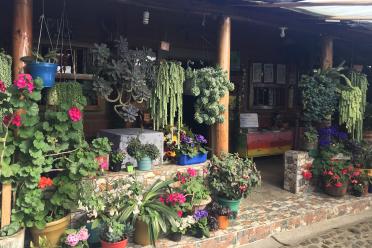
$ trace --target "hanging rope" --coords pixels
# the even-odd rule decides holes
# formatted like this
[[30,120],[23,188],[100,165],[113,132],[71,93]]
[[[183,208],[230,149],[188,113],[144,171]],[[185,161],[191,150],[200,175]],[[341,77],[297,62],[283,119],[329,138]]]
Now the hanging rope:
[[[40,49],[41,39],[43,27],[45,24],[45,26],[48,36],[51,48],[54,50],[52,41],[50,33],[48,27],[45,17],[45,1],[43,0],[42,3],[42,14],[39,19],[40,24],[40,28],[38,41],[37,50],[37,56],[39,55]],[[36,59],[37,60],[38,56]]]

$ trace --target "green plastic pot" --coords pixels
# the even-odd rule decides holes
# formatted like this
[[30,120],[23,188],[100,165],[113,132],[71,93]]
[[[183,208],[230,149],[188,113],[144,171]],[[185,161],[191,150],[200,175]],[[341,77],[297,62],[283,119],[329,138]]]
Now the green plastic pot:
[[217,197],[217,200],[220,205],[227,207],[232,211],[234,212],[238,212],[240,207],[241,199],[234,200],[230,200],[222,197]]
[[152,161],[149,157],[146,157],[142,158],[143,159],[137,161],[137,165],[139,170],[144,171],[148,171],[152,169]]

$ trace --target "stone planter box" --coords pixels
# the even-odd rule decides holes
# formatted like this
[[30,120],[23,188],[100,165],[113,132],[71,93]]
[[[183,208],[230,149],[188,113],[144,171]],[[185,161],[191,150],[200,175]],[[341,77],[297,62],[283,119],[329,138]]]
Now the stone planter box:
[[11,236],[7,237],[0,237],[0,248],[24,248],[25,233],[25,229],[21,229],[19,232]]

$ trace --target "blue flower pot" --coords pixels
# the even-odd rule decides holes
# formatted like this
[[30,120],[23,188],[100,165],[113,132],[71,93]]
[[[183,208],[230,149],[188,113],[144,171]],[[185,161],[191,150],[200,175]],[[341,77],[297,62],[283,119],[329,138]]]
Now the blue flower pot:
[[141,159],[142,160],[137,161],[137,168],[142,171],[148,171],[152,169],[152,161],[149,157],[145,157]]
[[55,83],[55,78],[57,71],[57,64],[40,62],[34,62],[27,64],[27,69],[31,75],[34,80],[38,77],[42,79],[43,83],[43,87],[47,88],[52,87]]
[[189,165],[203,163],[207,160],[207,153],[199,153],[199,154],[193,157],[191,157],[187,155],[183,155],[183,154],[178,157],[177,165]]

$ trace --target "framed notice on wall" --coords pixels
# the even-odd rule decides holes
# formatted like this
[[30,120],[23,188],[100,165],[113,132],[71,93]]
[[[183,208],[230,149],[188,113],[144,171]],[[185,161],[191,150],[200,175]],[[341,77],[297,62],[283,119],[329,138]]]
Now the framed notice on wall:
[[252,82],[255,83],[261,83],[262,81],[262,63],[253,63],[252,66]]
[[257,128],[259,127],[258,118],[258,114],[256,113],[244,113],[240,114],[240,128]]
[[267,83],[273,83],[274,81],[274,69],[273,64],[264,64],[264,82]]
[[282,64],[277,64],[276,77],[277,75],[276,82],[276,83],[281,84],[285,84],[286,82],[286,65]]

